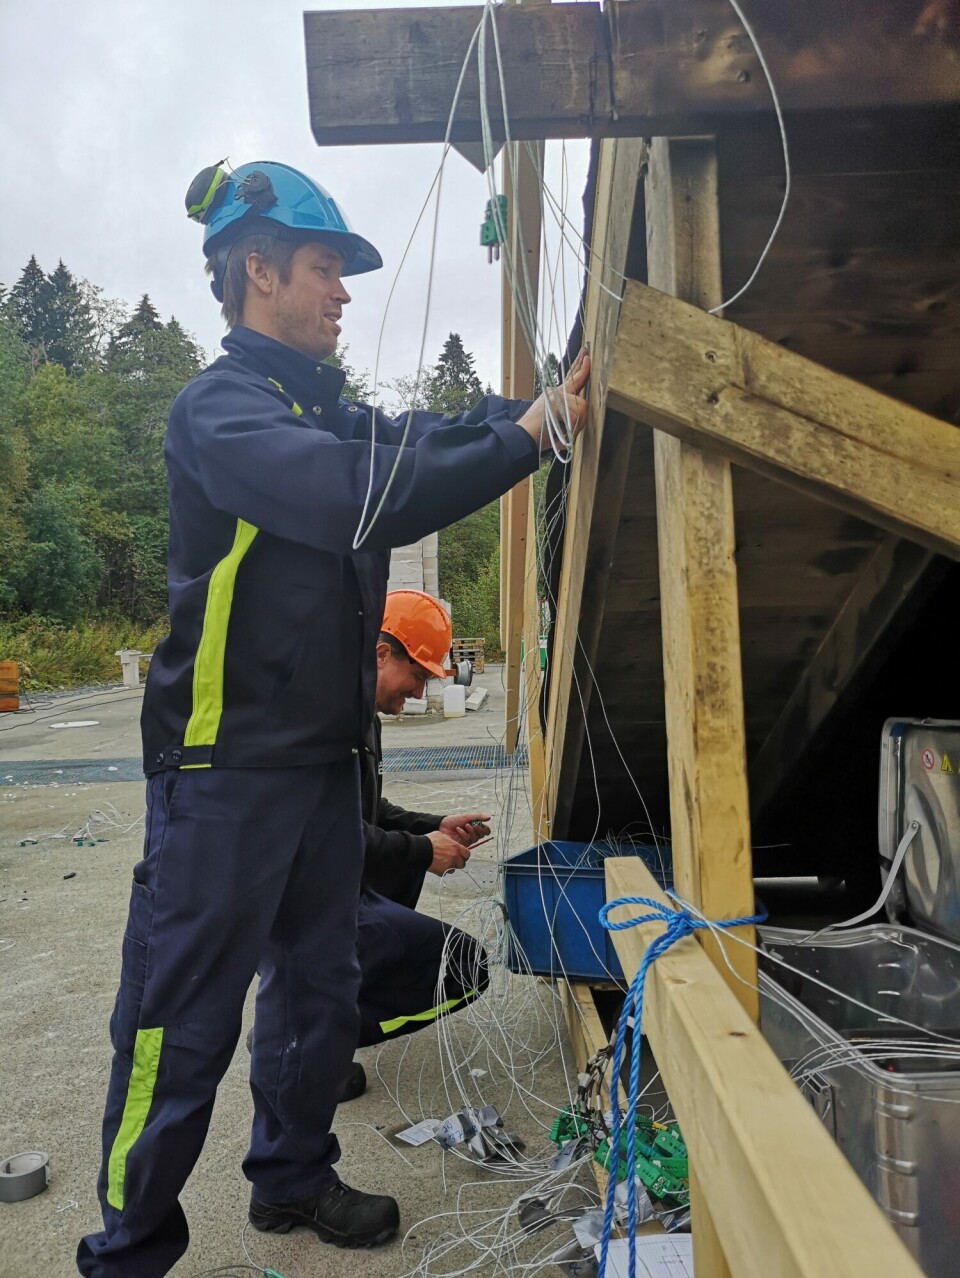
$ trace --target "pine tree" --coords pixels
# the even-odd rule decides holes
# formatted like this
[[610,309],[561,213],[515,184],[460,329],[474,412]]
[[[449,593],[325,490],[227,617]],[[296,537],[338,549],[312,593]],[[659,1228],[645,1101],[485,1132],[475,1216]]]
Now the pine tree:
[[463,412],[484,396],[482,384],[475,370],[473,355],[465,351],[460,335],[450,332],[429,382],[429,408],[445,414]]
[[37,362],[45,361],[49,318],[54,289],[33,254],[10,292],[6,305],[8,312],[18,326],[21,336]]
[[558,358],[552,353],[548,353],[543,369],[543,376],[541,376],[541,369],[539,365],[535,368],[534,387],[534,398],[539,397],[542,393],[545,386],[551,387],[559,385],[560,380],[560,364]]
[[[163,332],[164,326],[148,294],[144,294],[130,318],[124,322],[110,340],[106,354],[106,365],[109,370],[129,365],[131,360],[142,363],[145,353],[154,346],[148,335]],[[177,328],[182,335],[183,331],[177,324]]]
[[94,320],[89,305],[79,284],[61,259],[49,279],[52,294],[46,323],[45,352],[47,361],[61,364],[69,374],[81,371],[91,365],[95,356]]

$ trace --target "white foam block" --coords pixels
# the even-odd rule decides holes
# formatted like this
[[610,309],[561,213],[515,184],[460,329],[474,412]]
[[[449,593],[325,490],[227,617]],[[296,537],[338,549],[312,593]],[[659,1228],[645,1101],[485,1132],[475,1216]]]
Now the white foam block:
[[488,698],[489,694],[488,689],[481,687],[476,687],[465,701],[465,708],[469,711],[475,711],[480,709]]

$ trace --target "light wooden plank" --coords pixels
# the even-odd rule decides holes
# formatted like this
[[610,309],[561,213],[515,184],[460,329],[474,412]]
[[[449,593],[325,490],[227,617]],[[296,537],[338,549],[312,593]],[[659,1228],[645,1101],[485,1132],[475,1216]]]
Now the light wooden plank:
[[520,649],[523,630],[523,603],[532,481],[528,477],[501,498],[501,537],[504,550],[501,562],[505,565],[506,575],[501,584],[501,596],[506,615],[503,625],[504,647],[504,676],[505,698],[504,751],[512,754],[517,745],[520,725],[520,698],[522,674]]
[[545,746],[541,717],[542,675],[540,664],[540,587],[534,501],[530,500],[528,510],[528,528],[526,544],[526,572],[524,584],[523,613],[524,660],[523,667],[524,717],[528,758],[528,777],[533,831],[538,841],[551,838],[551,816],[547,806]]
[[[607,0],[605,13],[597,3],[501,7],[496,12],[512,138],[682,135],[715,130],[720,120],[770,116],[772,107],[768,85],[749,40],[727,0],[628,0]],[[483,12],[482,6],[437,6],[307,12],[304,21],[310,121],[318,145],[438,141],[445,138],[458,78]],[[780,0],[756,0],[749,10],[785,109],[792,112],[855,111],[866,118],[877,108],[952,104],[960,100],[960,85],[952,42],[919,38],[914,32],[915,8],[896,1],[784,7]],[[481,137],[476,51],[451,130],[452,140],[475,142]],[[505,137],[492,32],[488,38],[486,74],[494,136]]]
[[[920,1270],[714,966],[693,939],[687,937],[654,962],[647,977],[643,1021],[721,1244],[737,1278],[920,1278]],[[636,857],[606,860],[607,900],[639,894],[668,904],[651,875]],[[647,946],[664,930],[661,924],[650,924],[611,934],[627,977],[635,974]],[[635,906],[613,911],[614,921],[637,915]]]
[[[503,192],[508,197],[508,245],[502,256],[502,393],[509,398],[533,399],[536,361],[527,336],[535,331],[539,282],[542,218],[540,178],[543,162],[543,144],[534,145],[532,156],[526,147],[514,143],[504,151]],[[526,478],[503,497],[501,507],[501,571],[501,619],[505,672],[505,752],[512,753],[517,745],[520,720],[521,658],[525,580],[527,573],[527,539],[532,496],[532,478]],[[510,277],[511,268],[518,288],[515,292]]]
[[[665,705],[674,879],[681,896],[711,916],[735,917],[754,913],[740,654],[732,484],[729,463],[658,432],[654,437]],[[646,201],[648,277],[656,286],[708,308],[722,301],[716,152],[712,139],[672,140],[660,138],[651,145]],[[700,1278],[729,1278],[731,1271],[701,1187],[700,1170],[693,1159],[690,1184],[694,1263]],[[750,1016],[759,1017],[755,962],[751,950],[737,948],[735,966],[724,977]],[[702,942],[719,968],[723,959],[711,937]]]
[[679,439],[707,446],[736,462],[824,500],[870,522],[956,558],[960,556],[960,433],[956,428],[828,370],[742,328],[632,281],[628,286],[608,390],[610,403]]
[[586,717],[593,690],[593,668],[602,622],[605,596],[627,476],[634,431],[632,425],[606,412],[606,378],[619,316],[619,304],[637,186],[646,156],[646,144],[638,138],[600,143],[597,161],[588,276],[585,306],[584,336],[593,356],[589,393],[591,426],[578,441],[566,503],[562,567],[554,610],[554,625],[548,701],[546,755],[548,783],[548,806],[555,837],[564,837],[572,806],[585,736]]
[[[732,480],[728,463],[657,432],[654,437],[661,612],[674,872],[680,894],[696,906],[729,917],[754,913],[745,757]],[[655,139],[651,148],[646,204],[649,277],[661,288],[705,307],[721,301],[720,258],[716,154],[711,139],[677,140]],[[739,974],[749,985],[729,978],[749,1013],[756,1018],[755,962],[745,957]]]

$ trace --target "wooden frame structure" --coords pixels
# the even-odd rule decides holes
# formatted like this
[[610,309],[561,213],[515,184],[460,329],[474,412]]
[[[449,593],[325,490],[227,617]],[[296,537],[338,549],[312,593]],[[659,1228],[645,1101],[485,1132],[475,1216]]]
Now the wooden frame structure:
[[[893,0],[814,0],[803,9],[757,0],[758,28],[797,147],[812,229],[797,224],[779,263],[781,289],[800,299],[786,317],[780,296],[758,289],[730,322],[706,314],[722,302],[725,282],[757,251],[754,204],[774,213],[779,195],[779,142],[764,78],[726,0],[609,0],[606,7],[525,2],[499,13],[512,138],[596,137],[585,333],[593,351],[592,425],[573,464],[555,598],[549,688],[541,687],[537,641],[539,604],[529,484],[504,502],[503,624],[510,665],[508,732],[520,721],[519,637],[527,639],[524,689],[535,827],[541,836],[566,837],[576,824],[584,745],[605,651],[603,720],[619,698],[641,768],[665,752],[675,876],[680,894],[711,918],[753,913],[752,820],[784,795],[784,782],[889,637],[930,595],[960,548],[960,408],[956,347],[960,279],[928,270],[942,248],[950,265],[960,267],[960,239],[942,231],[943,209],[956,210],[960,189],[951,176],[960,157],[960,85],[955,38],[925,39],[924,16]],[[755,953],[732,940],[725,950],[687,940],[652,967],[644,1024],[691,1150],[695,1261],[698,1277],[914,1278],[920,1271],[759,1035]],[[318,143],[436,140],[446,131],[455,81],[480,9],[429,9],[306,15],[311,121]],[[864,279],[891,298],[891,323],[872,329],[857,293],[857,320],[838,330],[834,317],[845,286]],[[513,298],[504,294],[504,389],[522,394],[533,371],[523,351]],[[652,881],[635,860],[608,863],[608,896],[657,894]],[[907,214],[878,218],[877,194],[906,191],[904,174],[937,175],[929,201],[909,187]],[[537,201],[516,151],[513,205],[532,245]],[[466,89],[451,136],[468,145],[481,135],[474,89]],[[615,934],[625,972],[637,970],[650,929]],[[604,649],[604,629],[619,612],[631,618],[632,650]],[[762,563],[772,544],[802,569],[785,592],[779,565]],[[743,662],[743,636],[771,660]],[[906,285],[887,264],[894,252],[908,274]],[[661,685],[665,715],[649,717]],[[349,75],[350,59],[364,60],[364,75]],[[865,220],[876,242],[856,241]],[[341,80],[329,75],[332,48]]]

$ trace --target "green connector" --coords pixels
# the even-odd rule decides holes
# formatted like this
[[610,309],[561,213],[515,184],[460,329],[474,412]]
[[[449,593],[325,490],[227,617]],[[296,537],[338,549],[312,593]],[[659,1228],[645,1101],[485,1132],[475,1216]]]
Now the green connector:
[[[688,1164],[685,1145],[676,1127],[661,1129],[649,1121],[638,1118],[634,1141],[635,1173],[652,1199],[683,1198],[687,1193]],[[619,1133],[615,1175],[618,1181],[627,1180],[627,1132],[623,1130]],[[613,1155],[609,1140],[603,1140],[594,1153],[594,1161],[610,1174]]]
[[499,258],[500,245],[504,242],[507,225],[507,217],[508,201],[505,195],[496,196],[496,206],[493,200],[487,201],[484,220],[481,226],[480,237],[481,246],[486,247],[489,261]]
[[571,1140],[584,1136],[589,1133],[589,1124],[574,1111],[570,1106],[565,1106],[554,1122],[550,1134],[550,1140],[560,1148]]
[[623,1181],[626,1177],[626,1164],[624,1159],[616,1159],[616,1173],[611,1173],[610,1165],[612,1158],[609,1142],[605,1140],[600,1143],[594,1154],[594,1161],[602,1168],[610,1174],[614,1174],[617,1181]]
[[498,213],[494,212],[494,204],[492,200],[487,201],[484,221],[481,227],[481,234],[480,241],[482,246],[491,246],[504,241],[500,230],[506,231],[507,221],[508,201],[506,195],[499,195],[496,200]]
[[687,1149],[680,1135],[679,1128],[659,1130],[654,1139],[654,1145],[670,1157],[687,1157]]

